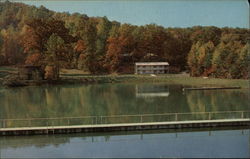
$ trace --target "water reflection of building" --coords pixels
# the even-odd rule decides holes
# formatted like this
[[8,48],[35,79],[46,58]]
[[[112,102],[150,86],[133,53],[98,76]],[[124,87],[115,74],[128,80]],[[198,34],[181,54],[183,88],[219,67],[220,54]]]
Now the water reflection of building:
[[168,97],[170,93],[169,92],[169,87],[165,85],[136,85],[136,97]]

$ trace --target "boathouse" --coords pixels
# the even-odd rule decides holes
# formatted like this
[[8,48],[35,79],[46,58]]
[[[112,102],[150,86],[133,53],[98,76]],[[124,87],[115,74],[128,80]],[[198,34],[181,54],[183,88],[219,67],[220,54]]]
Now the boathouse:
[[18,75],[19,79],[24,80],[42,80],[44,79],[44,75],[43,71],[42,71],[40,66],[36,66],[24,65],[26,66],[19,67],[18,70]]
[[135,64],[135,74],[164,74],[169,73],[169,63],[167,62],[138,62],[136,63]]

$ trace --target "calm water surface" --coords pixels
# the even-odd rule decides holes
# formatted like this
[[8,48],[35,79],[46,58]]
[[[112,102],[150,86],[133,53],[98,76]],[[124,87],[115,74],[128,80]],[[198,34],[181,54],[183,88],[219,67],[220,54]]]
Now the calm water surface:
[[[190,91],[183,92],[182,89],[185,86],[177,85],[155,84],[151,83],[143,84],[103,84],[81,85],[70,85],[30,87],[15,88],[9,89],[0,88],[0,119],[6,119],[0,123],[0,127],[12,127],[33,126],[56,125],[92,124],[109,123],[134,122],[141,122],[139,116],[125,116],[132,115],[153,114],[143,117],[143,122],[164,121],[169,121],[176,120],[174,115],[167,115],[163,116],[154,114],[173,113],[211,112],[222,112],[215,115],[211,115],[210,119],[231,118],[239,118],[243,115],[245,117],[250,117],[249,113],[222,113],[225,111],[249,111],[249,89],[233,90],[224,90]],[[186,120],[195,119],[199,120],[208,119],[208,114],[183,114],[178,116],[178,120]],[[12,119],[26,119],[49,118],[67,118],[70,117],[85,117],[87,118],[65,120],[67,119],[55,119],[48,121],[42,119],[29,121],[21,120],[9,120]],[[95,116],[95,118],[89,117],[90,116]]]
[[[154,84],[151,83],[147,84],[104,84],[82,85],[49,86],[14,88],[10,89],[0,88],[0,128],[7,127],[17,127],[36,126],[59,125],[92,124],[135,122],[147,122],[181,120],[200,120],[228,118],[249,118],[249,90],[245,89],[237,90],[181,91],[184,86],[178,85]],[[228,130],[208,129],[190,130],[159,130],[153,131],[131,132],[100,133],[90,134],[71,134],[65,135],[0,137],[0,158],[15,158],[19,157],[26,158],[32,158],[36,157],[40,158],[87,157],[105,157],[109,158],[126,157],[138,157],[142,158],[151,157],[176,157],[180,158],[185,157],[226,157],[237,158],[241,157],[250,158],[250,141],[249,128],[232,128]],[[185,113],[178,116],[178,119],[171,115],[174,113]],[[208,112],[218,112],[215,114],[205,114]]]
[[105,133],[83,134],[54,135],[46,136],[47,135],[39,136],[27,136],[5,137],[0,137],[0,158],[61,158],[73,158],[77,157],[82,158],[95,158],[100,157],[113,158],[117,158],[121,157],[126,158],[130,157],[151,158],[169,157],[180,158],[192,158],[196,157],[203,158],[250,158],[250,128],[242,128],[234,130],[233,127],[231,130],[205,129],[175,131],[177,130],[160,130],[137,132],[123,132]]

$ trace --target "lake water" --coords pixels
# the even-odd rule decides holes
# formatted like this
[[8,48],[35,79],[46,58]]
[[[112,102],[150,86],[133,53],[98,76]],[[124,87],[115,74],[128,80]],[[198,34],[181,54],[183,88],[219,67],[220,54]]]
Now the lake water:
[[250,156],[250,128],[245,128],[233,129],[229,130],[209,129],[184,130],[164,130],[124,132],[79,134],[52,135],[30,136],[0,137],[0,158],[79,158],[96,158],[100,157],[111,158],[118,158],[120,157],[127,158],[131,157],[136,158],[158,158],[162,157],[187,158],[249,158]]
[[[191,91],[182,91],[183,85],[168,85],[163,83],[153,84],[155,83],[133,84],[121,84],[102,84],[80,85],[34,86],[18,88],[0,88],[0,127],[15,127],[36,126],[59,125],[99,124],[120,123],[170,121],[179,120],[199,120],[233,118],[249,118],[249,89],[231,90],[213,90]],[[208,112],[212,112],[210,115]]]

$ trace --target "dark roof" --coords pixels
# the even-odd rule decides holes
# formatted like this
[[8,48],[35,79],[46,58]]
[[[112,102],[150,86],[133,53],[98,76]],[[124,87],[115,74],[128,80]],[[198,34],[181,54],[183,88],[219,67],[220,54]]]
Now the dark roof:
[[20,67],[24,68],[41,68],[41,66],[28,65],[25,65]]

